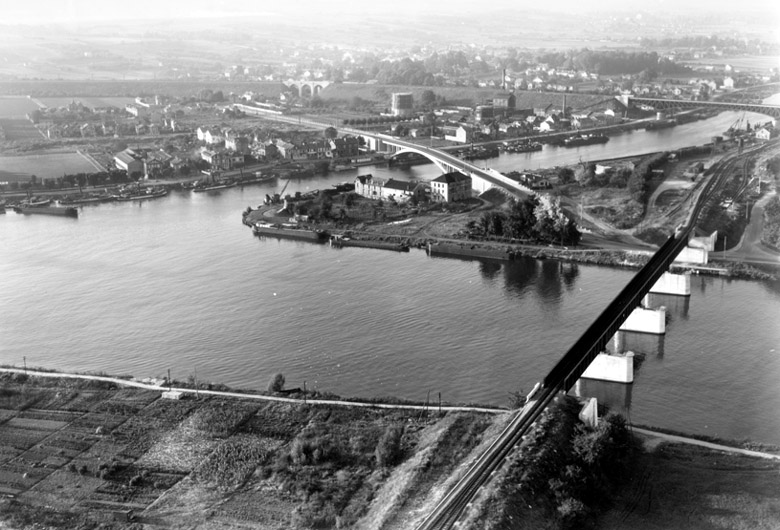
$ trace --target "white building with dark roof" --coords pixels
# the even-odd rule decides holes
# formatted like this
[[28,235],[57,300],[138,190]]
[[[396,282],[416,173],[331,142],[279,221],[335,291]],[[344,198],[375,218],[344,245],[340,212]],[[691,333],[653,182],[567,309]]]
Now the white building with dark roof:
[[470,199],[471,195],[472,180],[471,177],[460,172],[454,171],[439,176],[431,181],[431,200],[435,202],[451,202]]

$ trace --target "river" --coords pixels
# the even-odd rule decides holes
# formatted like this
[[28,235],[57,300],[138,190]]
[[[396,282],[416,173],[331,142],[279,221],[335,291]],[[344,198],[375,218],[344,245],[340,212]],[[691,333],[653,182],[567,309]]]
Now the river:
[[[264,388],[273,373],[284,372],[289,387],[306,386],[349,396],[395,396],[419,400],[441,396],[444,401],[506,405],[510,390],[529,391],[633,275],[632,271],[530,260],[504,264],[431,258],[422,251],[402,253],[363,249],[337,249],[305,243],[256,238],[241,222],[241,211],[284,185],[283,181],[213,194],[176,193],[148,203],[118,203],[83,207],[78,220],[7,214],[0,221],[0,363],[162,377],[169,368],[176,379],[197,378],[241,387]],[[780,285],[694,276],[690,301],[666,297],[658,301],[670,308],[671,320],[663,343],[642,335],[625,338],[634,349],[647,351],[630,392],[630,416],[633,421],[696,433],[780,443],[780,392],[780,328],[773,322],[780,311]],[[286,192],[306,191],[353,179],[357,170],[291,182]],[[425,179],[437,176],[432,164],[406,170],[364,167],[359,173]],[[616,155],[635,149],[655,150],[648,138],[668,131],[653,131],[634,137]],[[521,165],[528,155],[502,156],[498,162]],[[608,156],[599,146],[588,146],[583,157]],[[560,148],[561,156],[539,164],[558,165],[573,155]],[[609,391],[625,395],[626,386],[612,387]],[[614,137],[607,145],[620,146],[622,141]]]

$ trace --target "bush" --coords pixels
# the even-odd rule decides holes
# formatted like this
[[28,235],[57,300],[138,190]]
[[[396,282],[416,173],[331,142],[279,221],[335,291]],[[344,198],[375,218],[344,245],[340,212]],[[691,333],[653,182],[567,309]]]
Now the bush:
[[284,375],[280,373],[276,373],[272,378],[268,385],[268,392],[279,392],[283,390],[286,381]]
[[403,428],[393,425],[387,429],[377,445],[375,452],[377,466],[382,467],[391,467],[395,465],[401,460],[403,453],[401,446],[401,441],[403,434]]

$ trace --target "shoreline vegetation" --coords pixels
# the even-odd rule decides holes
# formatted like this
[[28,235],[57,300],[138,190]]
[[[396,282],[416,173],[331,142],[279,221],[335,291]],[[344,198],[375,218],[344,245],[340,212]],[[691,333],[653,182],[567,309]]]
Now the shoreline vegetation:
[[[195,394],[179,399],[165,399],[165,384],[142,388],[129,376],[66,374],[43,369],[0,368],[0,523],[12,528],[138,529],[150,525],[156,527],[241,529],[250,526],[267,529],[352,528],[414,528],[513,417],[505,411],[379,409],[377,405],[343,407],[343,403],[257,401],[258,394]],[[725,441],[711,449],[631,426],[622,416],[606,413],[594,428],[577,419],[581,404],[568,395],[549,409],[463,515],[462,528],[622,528],[628,517],[632,528],[654,528],[660,511],[668,528],[677,528],[693,519],[706,522],[720,513],[697,488],[706,483],[718,490],[720,500],[736,507],[730,514],[730,529],[754,518],[756,505],[771,514],[780,500],[778,489],[765,489],[776,481],[779,453],[747,454],[725,446],[780,452],[778,446]],[[678,500],[646,487],[659,482],[670,488],[695,492]],[[740,501],[746,492],[764,491],[748,508]],[[274,374],[268,389],[283,390],[285,377]]]
[[[427,402],[404,399],[391,396],[375,397],[343,397],[328,391],[310,390],[305,391],[300,388],[285,389],[283,374],[273,374],[267,390],[238,388],[215,382],[195,381],[192,376],[186,381],[171,380],[170,385],[166,378],[154,377],[137,378],[128,374],[112,375],[102,371],[69,372],[43,367],[21,367],[11,364],[0,364],[0,383],[14,382],[23,383],[34,378],[71,379],[77,384],[94,385],[111,390],[118,390],[124,386],[133,389],[161,392],[182,392],[193,398],[212,396],[234,398],[240,400],[249,399],[311,406],[315,405],[394,409],[423,410],[431,413],[462,412],[471,412],[501,415],[512,414],[523,407],[525,396],[518,392],[508,393],[509,407],[504,407],[472,403],[460,404]],[[657,426],[637,423],[630,423],[632,428],[701,441],[733,448],[777,454],[780,459],[780,445],[752,441],[748,439],[736,440],[701,434],[689,433]],[[282,381],[280,386],[273,385],[280,376]]]

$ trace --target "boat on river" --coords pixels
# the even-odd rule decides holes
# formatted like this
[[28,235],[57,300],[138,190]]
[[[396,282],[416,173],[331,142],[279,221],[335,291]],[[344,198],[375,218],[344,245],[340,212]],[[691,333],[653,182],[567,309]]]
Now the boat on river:
[[18,206],[14,208],[15,212],[27,215],[36,214],[78,218],[78,209],[75,207],[65,207],[48,205],[46,206],[38,206],[34,207],[26,206]]
[[253,234],[259,236],[270,236],[274,237],[304,240],[322,244],[328,238],[328,233],[321,230],[312,230],[298,227],[297,225],[289,223],[277,224],[273,224],[262,222],[258,222],[252,228]]
[[521,142],[519,143],[509,143],[504,146],[504,151],[510,153],[518,153],[533,152],[542,150],[543,146],[540,142]]
[[609,142],[609,137],[603,134],[590,134],[588,135],[578,135],[564,139],[562,146],[566,147],[576,147]]
[[115,200],[120,201],[135,201],[159,198],[167,195],[169,190],[165,189],[161,190],[148,189],[139,193],[121,194],[115,197]]
[[98,196],[86,196],[75,198],[71,198],[67,197],[63,198],[58,201],[60,205],[66,205],[96,204],[106,202],[112,202],[117,200],[117,196],[113,195],[100,195]]
[[646,123],[645,130],[655,130],[669,128],[673,127],[677,125],[677,121],[673,119],[663,119],[659,120],[654,120]]
[[213,184],[202,186],[197,186],[193,188],[193,192],[203,192],[214,191],[233,187],[237,184],[234,180],[230,182],[221,182]]

